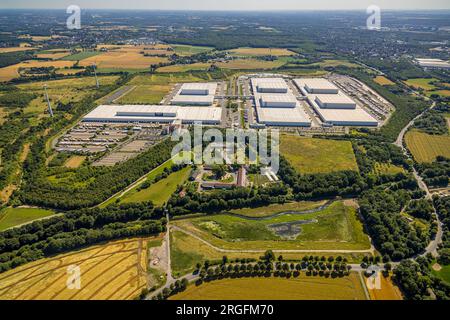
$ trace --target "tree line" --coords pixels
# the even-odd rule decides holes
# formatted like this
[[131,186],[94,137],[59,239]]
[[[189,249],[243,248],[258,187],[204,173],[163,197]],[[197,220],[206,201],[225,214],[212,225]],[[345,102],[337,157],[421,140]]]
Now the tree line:
[[41,258],[98,243],[111,240],[131,237],[155,235],[165,231],[166,220],[163,216],[165,212],[160,208],[153,208],[152,203],[141,203],[143,204],[111,205],[104,209],[96,208],[71,211],[59,216],[44,220],[36,221],[17,228],[10,229],[0,233],[0,272],[2,272]]

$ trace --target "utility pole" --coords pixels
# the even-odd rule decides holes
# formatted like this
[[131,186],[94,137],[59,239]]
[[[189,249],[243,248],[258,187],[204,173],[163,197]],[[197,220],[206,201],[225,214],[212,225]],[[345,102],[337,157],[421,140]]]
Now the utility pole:
[[93,67],[95,78],[97,90],[99,87],[99,83],[98,78],[96,72],[96,64],[93,64]]
[[48,107],[48,111],[51,117],[53,117],[54,116],[52,108],[50,102],[49,97],[47,91],[47,84],[45,84],[44,87],[45,96],[47,103]]

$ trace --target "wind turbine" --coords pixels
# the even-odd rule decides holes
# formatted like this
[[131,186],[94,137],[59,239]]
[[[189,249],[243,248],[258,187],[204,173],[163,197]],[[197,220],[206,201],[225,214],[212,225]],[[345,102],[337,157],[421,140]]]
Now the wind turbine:
[[48,111],[51,117],[53,117],[54,116],[52,108],[50,102],[49,97],[47,91],[47,84],[44,84],[44,88],[45,96],[47,103],[48,107]]

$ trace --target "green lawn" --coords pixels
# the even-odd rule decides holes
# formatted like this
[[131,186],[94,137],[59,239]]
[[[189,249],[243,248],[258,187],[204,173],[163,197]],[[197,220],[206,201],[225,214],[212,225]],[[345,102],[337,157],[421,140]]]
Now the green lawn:
[[[251,220],[225,214],[195,218],[188,220],[178,220],[173,223],[196,234],[219,247],[230,249],[261,249],[270,248],[274,249],[333,250],[338,249],[361,250],[368,249],[370,245],[367,235],[364,234],[362,225],[357,217],[356,210],[352,207],[346,206],[341,202],[335,202],[330,207],[318,212],[298,215],[294,214],[288,214],[264,220]],[[274,224],[306,221],[311,220],[314,221],[300,226],[300,233],[296,238],[286,239],[274,233],[269,227]]]
[[50,216],[54,214],[54,212],[49,210],[40,209],[34,208],[6,208],[0,212],[0,231],[32,221],[38,219]]
[[159,104],[166,94],[167,95],[170,91],[172,86],[168,85],[139,85],[127,93],[118,100],[118,104]]
[[326,139],[307,138],[287,135],[280,136],[280,152],[299,173],[306,174],[325,173],[348,170],[359,171],[356,160],[352,147],[351,142],[347,141],[341,141]]
[[441,265],[442,269],[438,271],[431,269],[433,274],[437,277],[443,280],[449,284],[450,284],[450,265]]
[[67,56],[60,60],[71,61],[78,61],[92,57],[100,54],[100,52],[98,51],[84,51],[71,55]]
[[152,201],[155,205],[160,206],[164,204],[177,189],[178,185],[183,184],[189,177],[191,171],[191,167],[186,167],[179,171],[171,174],[165,179],[159,181],[153,184],[148,188],[134,193],[130,193],[121,198],[121,203],[135,203],[148,201]]

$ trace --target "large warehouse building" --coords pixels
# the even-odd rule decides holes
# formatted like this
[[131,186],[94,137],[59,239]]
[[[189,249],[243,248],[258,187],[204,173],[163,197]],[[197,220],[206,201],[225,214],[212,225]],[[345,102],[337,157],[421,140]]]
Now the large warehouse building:
[[335,85],[326,79],[320,78],[307,78],[303,79],[295,79],[294,82],[300,92],[304,95],[323,123],[339,126],[378,126],[378,121],[371,115],[343,92],[338,89]]
[[216,125],[221,123],[222,108],[213,107],[209,108],[199,107],[182,107],[176,106],[154,105],[100,105],[84,117],[81,121],[88,122],[113,123],[172,123],[180,121],[183,124],[192,124],[195,122],[200,122],[207,125]]
[[184,83],[181,87],[175,96],[172,98],[171,103],[172,105],[191,106],[209,106],[213,105],[217,88],[217,83]]
[[252,78],[251,83],[254,96],[257,122],[264,125],[275,126],[303,126],[307,127],[311,126],[311,120],[302,107],[300,103],[290,90],[285,80],[281,78]]
[[417,58],[416,60],[419,65],[420,66],[426,69],[450,69],[450,63],[446,61],[439,59],[433,59]]

